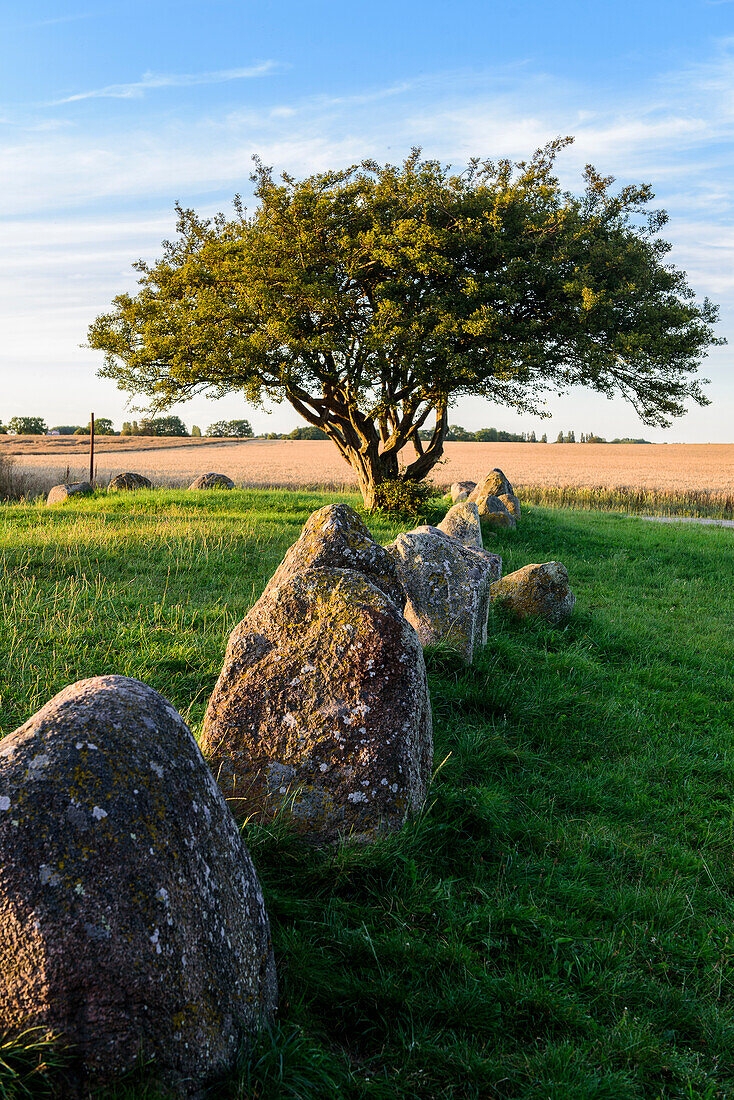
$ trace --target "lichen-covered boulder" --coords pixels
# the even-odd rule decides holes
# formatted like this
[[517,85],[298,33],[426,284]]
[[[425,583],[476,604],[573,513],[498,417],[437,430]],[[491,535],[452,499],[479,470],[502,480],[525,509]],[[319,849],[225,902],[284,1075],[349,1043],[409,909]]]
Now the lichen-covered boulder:
[[483,549],[483,544],[479,514],[477,505],[468,501],[455,504],[447,513],[443,520],[438,525],[438,529],[455,538],[466,545],[479,549]]
[[399,577],[395,561],[382,545],[378,543],[357,513],[348,505],[339,503],[321,508],[309,517],[297,541],[291,546],[266,587],[264,594],[281,585],[289,578],[305,570],[324,568],[347,569],[362,573],[402,610],[405,606],[406,596]]
[[275,1010],[276,983],[267,916],[255,871],[238,829],[190,731],[174,708],[153,689],[131,678],[108,676],[81,681],[66,688],[0,744],[0,1021],[10,1034],[37,1026],[72,1044],[78,1054],[78,1072],[86,1085],[106,1083],[134,1066],[138,1058],[153,1059],[153,1072],[180,1095],[196,1094],[210,1078],[231,1066],[243,1039]]
[[499,468],[493,468],[486,476],[472,491],[469,499],[478,504],[480,497],[492,496],[497,497],[503,494],[512,494],[513,490],[512,486],[507,478]]
[[420,642],[398,606],[363,573],[326,566],[298,573],[268,588],[230,637],[221,674],[210,701],[203,725],[202,748],[234,812],[267,820],[285,804],[298,831],[315,842],[332,841],[342,836],[364,841],[398,827],[423,805],[432,768],[432,723],[425,665]]
[[570,615],[575,605],[576,599],[570,588],[568,572],[560,562],[552,561],[541,564],[530,564],[492,584],[491,597],[520,618],[537,617],[554,624],[559,623]]
[[504,494],[500,494],[497,499],[504,504],[509,513],[512,515],[516,522],[521,518],[521,510],[520,501],[514,493],[506,493]]
[[395,558],[408,598],[405,610],[406,619],[414,626],[423,646],[446,646],[457,652],[467,663],[471,663],[476,649],[486,643],[488,614],[491,583],[500,576],[501,560],[494,555],[465,545],[439,529],[424,526],[414,531],[402,534],[388,548]]
[[234,483],[230,478],[223,474],[214,472],[209,472],[198,477],[190,484],[189,490],[230,490],[234,488]]
[[52,487],[48,494],[46,501],[47,506],[65,502],[71,498],[91,494],[94,490],[89,482],[73,483],[63,483]]
[[493,528],[505,528],[514,529],[516,525],[516,520],[503,502],[497,497],[489,495],[480,499],[476,504],[481,521]]
[[467,500],[470,494],[476,487],[476,483],[472,481],[462,481],[451,484],[450,493],[453,504]]
[[125,472],[113,476],[108,485],[108,492],[133,491],[152,488],[152,482],[143,475],[135,472]]

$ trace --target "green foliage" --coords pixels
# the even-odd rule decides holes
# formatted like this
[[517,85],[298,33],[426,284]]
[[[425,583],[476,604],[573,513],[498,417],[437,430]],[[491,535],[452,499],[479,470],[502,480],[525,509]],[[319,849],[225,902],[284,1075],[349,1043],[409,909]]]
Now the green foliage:
[[328,439],[328,435],[318,428],[311,426],[299,427],[292,430],[285,438],[297,440],[324,440]]
[[188,435],[187,429],[181,419],[177,416],[167,416],[169,417],[149,418],[143,418],[140,423],[139,434],[147,436],[166,436],[183,437]]
[[198,425],[193,425],[191,431],[191,436],[194,438],[201,438],[202,434],[201,429]]
[[243,418],[239,420],[232,420],[215,422],[206,429],[205,435],[213,437],[224,437],[247,438],[253,437],[253,431],[249,422]]
[[58,425],[53,427],[49,430],[58,432],[61,436],[73,435],[78,431],[83,431],[80,425]]
[[[667,217],[648,208],[653,196],[648,184],[612,190],[613,180],[587,167],[581,196],[563,191],[554,173],[555,157],[571,139],[557,139],[523,162],[472,160],[460,174],[414,151],[401,167],[370,162],[297,180],[285,173],[279,181],[258,161],[254,177],[257,208],[249,215],[236,200],[236,217],[204,221],[191,210],[178,209],[178,234],[155,264],[138,263],[140,292],[120,295],[89,329],[89,345],[106,353],[101,375],[163,408],[207,390],[215,397],[239,390],[251,403],[286,399],[308,423],[326,432],[357,473],[366,503],[375,484],[386,478],[423,479],[441,456],[451,401],[473,394],[523,410],[537,410],[545,391],[579,385],[628,398],[646,424],[664,424],[685,411],[686,401],[708,402],[694,376],[713,338],[716,309],[706,300],[697,304],[682,272],[666,262],[669,245],[656,238]],[[399,452],[412,445],[416,456],[400,475]],[[418,433],[435,420],[427,446]]]
[[410,520],[418,522],[423,516],[430,501],[437,495],[435,489],[425,482],[407,481],[391,479],[379,483],[375,488],[375,509],[392,519]]
[[[260,1036],[242,1068],[211,1091],[216,1100],[332,1100],[692,1100],[724,1100],[734,1094],[734,950],[732,944],[732,843],[734,546],[730,531],[527,505],[519,528],[486,536],[508,573],[531,561],[562,560],[580,601],[568,625],[560,628],[490,616],[488,645],[470,669],[432,653],[429,674],[434,721],[435,771],[426,808],[407,828],[372,845],[305,846],[283,822],[273,829],[254,822],[245,829],[270,914],[281,994],[279,1025]],[[216,498],[173,490],[77,500],[56,511],[30,504],[0,508],[0,709],[3,733],[15,729],[65,684],[85,676],[119,672],[152,683],[199,729],[230,632],[254,602],[311,511],[338,498],[323,494],[233,490]],[[388,543],[402,527],[378,514],[369,521],[378,540]],[[141,1100],[156,1093],[143,1087],[114,1091],[115,1100]]]
[[0,434],[8,434],[9,428],[7,425],[5,425],[1,420],[0,423]]
[[43,1028],[32,1028],[12,1037],[0,1034],[0,1100],[27,1100],[45,1097],[52,1098],[60,1095],[59,1089],[54,1087],[55,1083],[61,1081],[61,1072],[68,1062],[63,1047],[48,1037]]
[[[113,422],[110,418],[102,417],[95,417],[95,435],[104,436],[114,436],[116,433],[114,429]],[[83,434],[90,434],[91,430],[91,420],[83,431]]]
[[45,420],[40,417],[15,416],[10,419],[8,427],[10,432],[20,435],[44,435],[48,430]]

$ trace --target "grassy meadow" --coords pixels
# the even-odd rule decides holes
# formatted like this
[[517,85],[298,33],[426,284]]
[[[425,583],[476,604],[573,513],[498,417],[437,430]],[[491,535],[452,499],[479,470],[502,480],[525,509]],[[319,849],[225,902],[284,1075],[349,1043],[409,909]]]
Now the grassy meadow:
[[[567,566],[579,603],[566,627],[522,624],[491,612],[488,645],[471,669],[439,652],[428,655],[434,717],[435,773],[425,811],[400,833],[372,845],[309,850],[290,833],[286,819],[269,828],[248,824],[247,837],[267,898],[282,994],[277,1026],[261,1035],[235,1076],[212,1089],[217,1100],[518,1100],[712,1100],[734,1096],[734,531],[720,528],[657,524],[613,514],[527,505],[519,529],[486,536],[485,543],[503,556],[505,574],[530,562],[559,559]],[[0,507],[0,736],[12,731],[61,688],[80,678],[109,672],[138,677],[162,692],[198,731],[230,631],[250,607],[311,511],[337,498],[321,493],[239,490],[226,493],[153,492],[87,499],[49,510],[36,503]],[[63,1093],[62,1056],[29,1043],[0,1043],[0,1097]],[[160,1097],[143,1069],[136,1080],[105,1095],[123,1099]],[[371,516],[374,536],[386,543],[400,527]],[[45,1054],[50,1068],[33,1072]]]

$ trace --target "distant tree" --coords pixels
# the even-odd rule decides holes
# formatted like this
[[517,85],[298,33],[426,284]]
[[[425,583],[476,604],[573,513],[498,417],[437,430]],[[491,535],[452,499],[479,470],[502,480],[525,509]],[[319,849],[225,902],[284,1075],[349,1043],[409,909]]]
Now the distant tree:
[[73,435],[81,427],[78,425],[57,425],[48,430],[58,432],[61,436]]
[[324,440],[328,439],[327,434],[314,426],[309,426],[305,427],[299,427],[294,429],[288,434],[286,438],[296,440]]
[[534,431],[534,430],[530,432],[530,437],[529,441],[533,443],[537,442],[536,435]]
[[250,424],[247,420],[232,420],[226,421],[222,420],[211,425],[206,430],[205,435],[211,437],[224,437],[251,438],[254,434]]
[[0,434],[8,434],[9,429],[7,425],[3,424],[2,420],[1,422],[0,420]]
[[564,434],[561,430],[558,435],[556,441],[558,443],[564,443],[565,441]]
[[48,429],[45,420],[40,417],[29,417],[13,416],[9,422],[9,432],[21,435],[42,435],[46,433]]
[[543,433],[543,434],[541,438],[541,442],[545,444],[548,442],[547,433]]
[[[111,436],[117,434],[114,429],[112,420],[105,417],[95,417],[95,435],[104,436]],[[91,420],[83,430],[84,434],[91,434]]]
[[191,436],[195,438],[200,438],[202,434],[201,429],[198,425],[193,425],[191,431]]
[[567,432],[565,441],[568,443],[576,443],[575,434],[572,429],[571,431]]
[[187,430],[181,419],[177,416],[167,416],[169,417],[151,418],[143,418],[140,423],[139,434],[149,436],[166,436],[183,437],[188,436]]

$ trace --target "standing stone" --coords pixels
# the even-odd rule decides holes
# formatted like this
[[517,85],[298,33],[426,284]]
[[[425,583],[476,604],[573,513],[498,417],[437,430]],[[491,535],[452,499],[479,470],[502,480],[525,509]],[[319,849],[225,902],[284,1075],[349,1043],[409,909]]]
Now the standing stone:
[[198,477],[190,484],[189,490],[232,490],[234,487],[234,482],[228,477],[222,473],[209,472]]
[[447,646],[457,652],[467,663],[471,663],[476,649],[486,643],[490,585],[500,576],[501,560],[494,555],[465,545],[438,529],[425,526],[398,536],[396,541],[388,548],[395,558],[408,598],[404,616],[415,628],[423,646]]
[[89,482],[75,483],[76,484],[64,483],[54,486],[49,492],[46,501],[47,506],[65,502],[71,498],[77,496],[90,495],[94,490]]
[[406,597],[394,559],[373,537],[370,531],[355,511],[348,505],[340,503],[327,506],[313,513],[307,521],[298,539],[289,550],[266,587],[264,595],[297,574],[306,570],[324,568],[348,569],[361,573],[394,602],[401,612],[405,605]]
[[297,830],[313,841],[334,841],[340,836],[367,841],[386,831],[398,828],[424,804],[432,765],[432,723],[425,665],[420,641],[398,607],[371,579],[355,571],[324,566],[297,573],[269,587],[229,638],[223,668],[204,719],[202,746],[219,784],[237,814],[267,820],[285,805]]
[[469,495],[476,487],[476,483],[472,481],[462,481],[451,484],[450,493],[453,504],[458,503],[468,499]]
[[[468,499],[477,504],[481,518],[490,522],[492,526],[501,527],[514,527],[520,516],[520,504],[509,481],[501,470],[494,468],[472,492]],[[510,516],[510,522],[501,518],[505,513]]]
[[438,529],[451,536],[468,546],[483,550],[483,543],[478,509],[476,504],[467,501],[455,504],[447,513],[443,520],[438,525]]
[[520,618],[539,617],[555,625],[570,615],[575,605],[576,599],[570,588],[569,577],[566,569],[560,562],[552,561],[542,564],[530,564],[498,581],[492,585],[491,597]]
[[242,837],[191,733],[175,709],[151,687],[127,677],[107,676],[84,680],[65,689],[0,744],[0,1021],[11,1034],[39,1026],[73,1045],[79,1056],[79,1075],[85,1086],[106,1083],[135,1066],[138,1057],[154,1059],[152,1073],[182,1096],[197,1093],[211,1077],[231,1067],[243,1040],[276,1009],[276,982],[268,923],[260,886]]
[[122,491],[134,491],[144,489],[152,489],[152,482],[144,476],[135,472],[125,472],[115,475],[110,481],[107,491],[111,493]]

